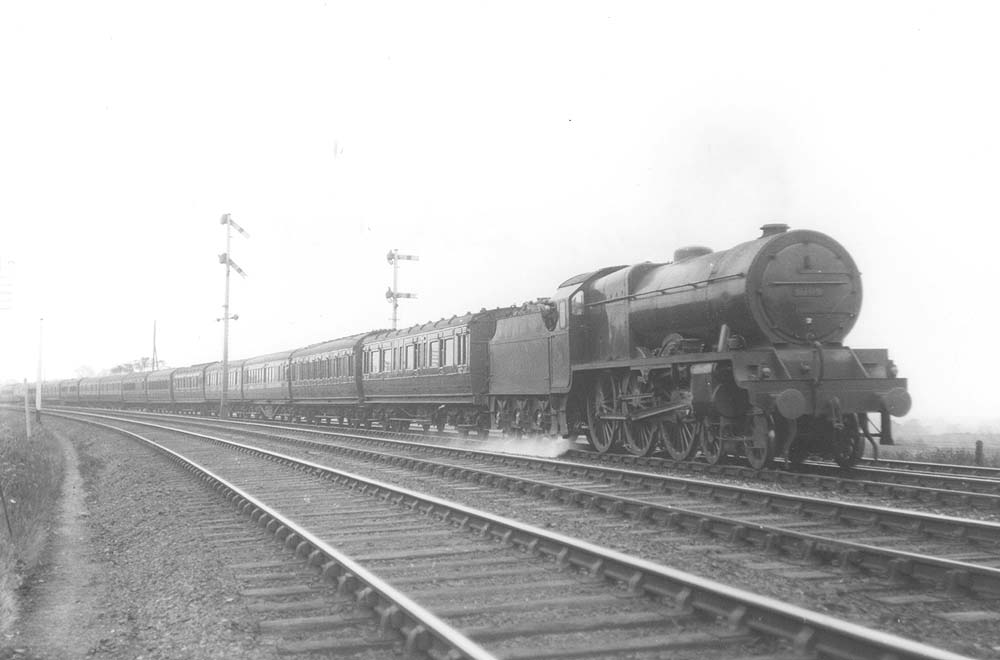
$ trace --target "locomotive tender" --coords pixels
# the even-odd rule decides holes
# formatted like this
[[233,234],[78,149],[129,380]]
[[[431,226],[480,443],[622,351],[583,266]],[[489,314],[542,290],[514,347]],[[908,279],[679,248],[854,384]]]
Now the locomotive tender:
[[[891,417],[907,414],[911,399],[885,349],[850,349],[842,343],[857,320],[862,298],[861,274],[845,248],[823,233],[765,224],[761,237],[717,253],[702,247],[678,249],[672,262],[608,267],[563,281],[554,296],[516,307],[487,310],[400,330],[369,332],[229,364],[228,387],[232,413],[241,416],[312,420],[396,429],[455,426],[463,432],[547,433],[571,438],[583,433],[600,453],[621,449],[642,456],[661,450],[680,461],[699,453],[713,464],[731,455],[744,456],[753,467],[764,468],[777,453],[797,462],[818,453],[849,467],[863,454],[865,442],[892,444]],[[43,400],[213,414],[220,400],[222,369],[219,362],[143,374],[63,381],[43,389]]]

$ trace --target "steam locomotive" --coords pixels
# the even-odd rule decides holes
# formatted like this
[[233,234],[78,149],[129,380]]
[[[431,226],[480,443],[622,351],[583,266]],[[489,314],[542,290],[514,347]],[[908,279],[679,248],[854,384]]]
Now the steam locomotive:
[[511,434],[585,435],[597,452],[626,451],[640,456],[662,451],[678,461],[700,454],[709,463],[740,456],[760,470],[778,453],[797,463],[812,453],[832,458],[844,467],[856,463],[867,443],[892,444],[891,417],[906,415],[912,401],[885,349],[851,349],[842,344],[860,314],[862,295],[860,272],[842,245],[821,233],[770,223],[758,238],[717,253],[701,246],[678,249],[672,262],[614,266],[575,276],[560,284],[553,296],[519,306],[480,311],[400,330],[372,331],[283,352],[228,363],[227,374],[219,362],[154,372],[43,383],[43,401],[215,415],[220,406],[225,377],[229,415],[403,429],[416,426],[486,434],[492,428]]

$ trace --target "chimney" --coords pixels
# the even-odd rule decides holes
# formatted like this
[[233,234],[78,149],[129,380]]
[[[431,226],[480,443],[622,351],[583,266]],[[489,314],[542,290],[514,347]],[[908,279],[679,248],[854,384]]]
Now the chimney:
[[789,228],[789,225],[782,223],[770,223],[759,227],[762,231],[761,238],[767,237],[787,232]]

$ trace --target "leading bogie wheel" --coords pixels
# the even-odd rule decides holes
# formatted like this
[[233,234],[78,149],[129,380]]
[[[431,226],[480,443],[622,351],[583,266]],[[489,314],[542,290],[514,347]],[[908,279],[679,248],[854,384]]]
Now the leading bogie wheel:
[[725,443],[723,439],[722,430],[723,423],[721,417],[717,415],[713,415],[704,419],[701,425],[700,442],[700,446],[703,456],[708,463],[714,465],[720,463],[725,454]]
[[744,451],[749,464],[756,470],[760,470],[769,466],[774,456],[774,431],[769,416],[763,413],[758,413],[751,416],[749,433],[744,440]]
[[863,457],[865,446],[865,441],[859,431],[856,418],[845,416],[843,428],[832,431],[832,451],[834,460],[840,467],[845,468],[853,467]]

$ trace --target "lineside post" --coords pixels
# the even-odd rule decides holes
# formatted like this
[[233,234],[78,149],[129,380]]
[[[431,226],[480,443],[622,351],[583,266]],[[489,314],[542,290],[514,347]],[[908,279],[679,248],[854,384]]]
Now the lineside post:
[[24,408],[25,414],[26,438],[30,439],[32,434],[30,414],[29,397],[30,396],[27,377],[23,380],[24,386]]

